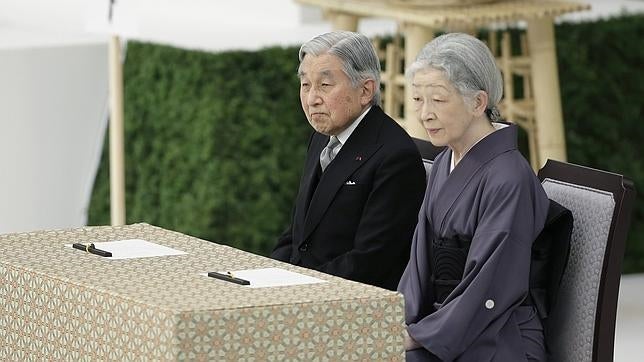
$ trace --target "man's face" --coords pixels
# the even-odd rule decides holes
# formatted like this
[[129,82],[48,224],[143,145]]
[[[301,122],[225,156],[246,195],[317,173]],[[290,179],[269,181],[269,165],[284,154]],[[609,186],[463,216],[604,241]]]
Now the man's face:
[[304,57],[300,67],[300,98],[303,109],[310,124],[317,132],[327,135],[337,135],[349,126],[362,112],[370,102],[372,97],[367,87],[366,81],[357,87],[353,86],[348,76],[344,73],[340,59],[334,55],[326,54],[315,56],[309,54]]

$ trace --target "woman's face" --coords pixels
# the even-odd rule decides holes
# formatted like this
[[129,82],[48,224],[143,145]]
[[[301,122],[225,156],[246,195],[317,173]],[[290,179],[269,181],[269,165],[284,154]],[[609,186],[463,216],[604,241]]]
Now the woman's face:
[[468,131],[474,117],[472,107],[465,102],[463,97],[457,90],[446,78],[443,71],[431,68],[426,68],[416,72],[412,80],[412,93],[414,108],[417,118],[426,130],[430,140],[435,146],[448,146],[453,149],[462,150],[469,142]]

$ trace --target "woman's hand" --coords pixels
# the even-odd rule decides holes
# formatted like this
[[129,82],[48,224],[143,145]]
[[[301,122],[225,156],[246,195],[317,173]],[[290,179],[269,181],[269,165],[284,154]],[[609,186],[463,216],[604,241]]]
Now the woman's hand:
[[408,334],[407,330],[405,330],[404,335],[404,346],[406,351],[412,350],[415,349],[422,348],[422,346]]

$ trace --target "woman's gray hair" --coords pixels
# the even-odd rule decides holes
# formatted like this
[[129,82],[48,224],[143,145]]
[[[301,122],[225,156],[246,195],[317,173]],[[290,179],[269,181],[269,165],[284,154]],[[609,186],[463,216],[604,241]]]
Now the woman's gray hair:
[[417,56],[416,60],[410,65],[406,72],[406,76],[411,79],[418,70],[432,68],[444,71],[446,77],[464,98],[467,102],[471,102],[477,91],[484,90],[488,96],[488,103],[486,107],[486,113],[491,122],[501,119],[497,106],[503,95],[503,83],[501,74],[489,49],[482,41],[470,35],[461,33],[447,33],[436,38],[424,46]]
[[367,37],[361,34],[347,31],[334,31],[317,36],[302,45],[299,51],[300,68],[305,55],[310,54],[314,56],[319,56],[328,53],[336,56],[341,60],[345,74],[349,77],[353,86],[358,87],[362,81],[370,79],[374,80],[375,84],[375,91],[371,103],[373,105],[379,105],[381,96],[380,91],[380,74],[381,70],[380,63],[372,44]]

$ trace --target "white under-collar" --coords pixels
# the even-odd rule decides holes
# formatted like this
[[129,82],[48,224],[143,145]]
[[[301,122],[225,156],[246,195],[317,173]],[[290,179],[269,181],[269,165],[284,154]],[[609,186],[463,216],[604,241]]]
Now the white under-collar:
[[336,135],[341,144],[341,145],[337,147],[336,155],[339,150],[346,142],[354,131],[365,116],[369,111],[371,108],[371,106],[369,106],[352,124],[340,133],[341,134]]

